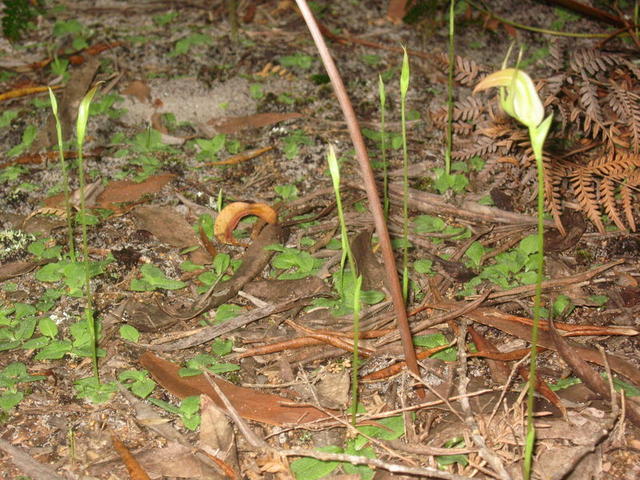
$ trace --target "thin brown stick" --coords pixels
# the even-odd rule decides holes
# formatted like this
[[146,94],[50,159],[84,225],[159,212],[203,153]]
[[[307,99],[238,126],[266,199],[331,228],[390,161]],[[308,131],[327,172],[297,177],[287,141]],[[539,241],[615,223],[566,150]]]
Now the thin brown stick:
[[468,327],[466,319],[463,319],[458,338],[458,392],[461,397],[460,404],[465,415],[465,424],[469,427],[473,441],[479,449],[479,454],[494,470],[500,480],[511,480],[511,477],[506,470],[502,461],[499,456],[488,447],[473,416],[466,390],[469,379],[467,375],[467,362],[466,345],[465,340]]
[[[388,284],[393,301],[395,314],[406,361],[410,371],[419,376],[419,371],[400,283],[397,273],[396,264],[392,246],[377,188],[373,171],[355,113],[337,68],[325,43],[316,21],[305,0],[296,1],[322,59],[343,112],[352,141],[354,145],[370,207],[380,242],[383,258],[388,277]],[[424,398],[424,389],[419,389],[419,396]]]

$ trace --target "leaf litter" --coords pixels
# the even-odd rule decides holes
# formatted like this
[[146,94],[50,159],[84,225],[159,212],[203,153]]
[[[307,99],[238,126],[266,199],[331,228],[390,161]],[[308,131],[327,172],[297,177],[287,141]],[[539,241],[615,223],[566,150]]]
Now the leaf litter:
[[[520,264],[501,287],[486,280],[485,289],[459,295],[468,276],[487,263],[514,261],[523,251],[507,257],[488,249],[506,245],[535,222],[528,202],[504,186],[518,184],[520,191],[531,194],[532,184],[522,171],[509,164],[485,166],[487,173],[470,174],[471,187],[453,199],[430,193],[420,181],[440,156],[439,134],[420,123],[408,123],[414,168],[409,193],[411,213],[437,216],[443,223],[441,231],[411,231],[412,261],[430,260],[411,273],[410,319],[416,335],[437,336],[439,344],[420,348],[421,381],[407,377],[389,304],[374,302],[363,309],[360,346],[365,362],[362,375],[360,427],[374,428],[364,437],[341,420],[346,408],[352,339],[349,289],[336,290],[343,280],[335,276],[340,257],[331,240],[336,228],[325,158],[327,144],[338,144],[347,187],[344,192],[356,263],[368,291],[387,294],[387,273],[377,259],[377,238],[371,236],[371,217],[361,199],[362,184],[348,151],[351,146],[313,48],[302,47],[308,61],[282,39],[308,40],[294,9],[266,1],[252,12],[260,20],[243,26],[249,48],[232,39],[227,20],[216,17],[217,34],[193,10],[178,8],[174,21],[208,31],[215,46],[192,37],[189,55],[174,51],[175,41],[158,34],[162,19],[144,11],[79,4],[75,13],[83,24],[101,20],[95,39],[102,40],[107,26],[130,41],[92,50],[70,67],[62,101],[64,135],[72,135],[76,104],[96,78],[108,82],[102,97],[117,93],[111,117],[97,108],[89,127],[89,175],[99,188],[90,209],[100,217],[89,233],[92,261],[104,261],[103,273],[95,278],[98,315],[102,322],[102,381],[114,381],[123,370],[145,368],[159,384],[151,396],[178,406],[182,398],[201,394],[199,437],[182,425],[180,419],[123,390],[99,406],[74,396],[73,382],[90,374],[85,357],[70,353],[62,360],[42,360],[37,353],[45,342],[80,340],[75,322],[84,304],[75,296],[72,279],[62,276],[57,284],[39,282],[32,271],[57,260],[45,249],[65,244],[64,221],[36,229],[49,243],[36,249],[26,244],[1,261],[2,339],[24,344],[26,350],[3,348],[0,368],[22,360],[32,374],[47,373],[46,380],[10,388],[26,394],[20,404],[4,412],[1,465],[8,474],[57,479],[61,471],[98,478],[122,478],[126,469],[114,450],[132,452],[148,475],[190,478],[286,477],[300,471],[294,458],[309,455],[307,467],[370,478],[371,468],[352,473],[357,464],[436,478],[488,478],[473,435],[481,436],[513,478],[519,478],[522,432],[521,380],[513,380],[528,352],[531,287],[513,282]],[[637,238],[612,231],[601,235],[582,221],[563,220],[568,236],[547,237],[549,254],[565,267],[554,270],[544,285],[549,307],[560,292],[569,296],[575,307],[566,319],[544,327],[541,334],[543,382],[536,405],[540,450],[536,472],[549,477],[584,478],[593,472],[627,480],[640,470],[634,398],[615,395],[614,405],[595,398],[581,384],[555,391],[555,384],[576,376],[603,398],[611,398],[604,371],[626,392],[638,392]],[[58,157],[42,150],[55,144],[48,112],[16,97],[5,105],[19,110],[21,124],[36,123],[42,132],[21,156],[3,161],[2,229],[17,231],[53,215],[60,206]],[[394,74],[401,42],[421,50],[411,26],[387,24],[375,41],[333,35],[332,49],[362,119],[380,125],[373,97],[377,73],[389,74],[388,88],[397,94]],[[411,106],[424,118],[446,90],[426,60],[411,81]],[[181,377],[179,370],[198,353],[208,355],[207,369],[228,361],[240,363],[240,371],[211,379],[223,391],[224,400],[203,375]],[[461,317],[473,322],[469,331],[477,351],[468,351],[467,393],[457,392],[455,347]],[[371,27],[355,9],[331,6],[322,17],[323,24],[366,33]],[[462,434],[452,453],[464,455],[440,473],[434,469],[445,445]],[[481,70],[475,64],[458,59],[458,82],[472,87]],[[203,214],[225,220],[216,207],[235,203],[243,207],[208,233]],[[499,45],[463,53],[497,67],[493,53],[506,50],[507,38]],[[479,203],[480,193],[497,189],[510,197],[499,208]],[[401,421],[405,442],[385,439],[384,419]],[[257,75],[261,66],[280,59],[292,74]],[[26,70],[39,85],[55,80],[42,65]],[[487,250],[478,264],[465,261],[473,239]],[[135,325],[141,333],[139,343],[117,335],[117,326]],[[273,187],[295,183],[298,198],[279,198]],[[233,352],[219,356],[210,342],[232,339]],[[459,415],[467,394],[477,431]],[[487,32],[465,23],[459,43]],[[5,151],[21,142],[14,132],[1,132]],[[401,202],[402,183],[390,183],[391,205]],[[213,262],[222,252],[231,259],[216,272]],[[244,217],[257,214],[270,225],[249,224]],[[391,226],[403,222],[394,206],[388,219]],[[600,366],[599,373],[589,372],[575,358]],[[508,13],[528,19],[526,9],[510,6]],[[415,397],[415,383],[426,385],[426,398]],[[258,447],[248,439],[247,428],[259,432]],[[382,20],[381,6],[367,5],[368,12]],[[97,59],[123,68],[112,74]],[[145,44],[130,36],[139,31],[149,36]],[[610,297],[605,306],[584,295]],[[445,45],[445,38],[431,30],[432,41]],[[134,290],[135,280],[145,280],[146,291]],[[574,334],[587,339],[569,343],[563,336]],[[419,50],[411,62],[429,57]],[[124,453],[130,472],[136,464]],[[330,447],[323,454],[307,447]],[[598,26],[578,19],[584,29]],[[48,38],[45,27],[35,36]],[[605,357],[593,345],[607,348]],[[422,455],[407,447],[424,448]]]

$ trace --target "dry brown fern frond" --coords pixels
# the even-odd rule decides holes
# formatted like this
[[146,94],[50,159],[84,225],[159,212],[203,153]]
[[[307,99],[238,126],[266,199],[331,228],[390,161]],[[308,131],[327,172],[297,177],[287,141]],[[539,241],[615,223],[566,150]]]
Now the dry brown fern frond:
[[640,145],[640,95],[626,89],[612,81],[612,90],[607,102],[618,116],[618,119],[626,125],[630,131],[632,141],[631,143],[633,151],[637,153]]
[[624,143],[617,134],[617,130],[614,130],[606,123],[601,122],[596,118],[587,114],[583,109],[576,105],[574,105],[570,113],[569,120],[573,128],[580,127],[583,132],[587,137],[606,142],[612,149],[616,143]]
[[[456,103],[453,112],[453,121],[460,121],[469,122],[477,120],[486,109],[485,105],[480,98],[471,96]],[[448,114],[448,108],[443,107],[431,112],[430,111],[431,118],[435,125],[442,127],[446,126]]]
[[549,43],[549,54],[544,60],[545,64],[554,71],[559,71],[563,69],[565,62],[565,55],[566,47],[565,42],[561,39],[557,37],[552,37]]
[[[628,228],[635,232],[636,225],[633,215],[633,197],[637,190],[636,181],[640,181],[639,169],[640,163],[640,155],[633,153],[615,152],[610,154],[592,159],[585,165],[575,166],[570,174],[575,195],[587,215],[600,232],[604,232],[604,226],[601,221],[601,211],[599,205],[601,205],[604,212],[615,224],[618,228],[626,232]],[[622,219],[623,214],[627,224]],[[620,193],[620,200],[616,197]]]
[[640,189],[640,170],[636,170],[627,176],[620,189],[621,204],[631,231],[636,231],[636,226],[633,209],[635,194],[637,194]]
[[577,50],[570,55],[569,64],[570,68],[575,72],[581,74],[585,70],[592,75],[605,70],[610,66],[617,63],[617,59],[612,55],[603,53],[599,50],[588,48],[582,48]]
[[554,220],[555,225],[563,236],[567,234],[561,219],[561,215],[563,210],[562,201],[563,196],[562,187],[564,176],[564,171],[557,169],[553,159],[547,155],[543,155],[543,171],[546,205]]
[[640,166],[640,155],[628,152],[615,152],[604,155],[592,158],[586,165],[579,167],[586,173],[591,175],[596,174],[601,176],[618,177],[624,176],[632,172],[636,167]]
[[583,82],[579,89],[580,97],[580,103],[583,108],[585,114],[584,117],[584,126],[585,130],[590,131],[592,121],[602,125],[604,121],[603,113],[599,101],[597,88],[595,84],[589,81],[583,71],[582,75]]
[[[454,79],[459,84],[471,87],[478,81],[481,74],[487,72],[487,68],[470,59],[456,55],[455,60]],[[433,55],[433,63],[444,73],[448,72],[449,64],[449,58],[447,53],[439,53]]]
[[599,202],[596,187],[596,182],[592,175],[579,170],[578,172],[571,176],[570,181],[574,190],[575,196],[578,201],[583,212],[587,216],[600,232],[604,232],[604,226],[602,222]]
[[626,59],[625,58],[624,63],[624,64],[629,71],[635,76],[636,80],[640,80],[640,67],[634,63]]
[[604,177],[599,181],[600,195],[601,201],[605,212],[621,231],[625,231],[626,227],[618,213],[619,211],[615,196],[616,194],[616,185],[611,177]]
[[494,139],[487,137],[479,137],[473,146],[452,152],[452,158],[456,160],[468,160],[475,156],[483,157],[489,154],[495,153],[498,149],[497,143]]

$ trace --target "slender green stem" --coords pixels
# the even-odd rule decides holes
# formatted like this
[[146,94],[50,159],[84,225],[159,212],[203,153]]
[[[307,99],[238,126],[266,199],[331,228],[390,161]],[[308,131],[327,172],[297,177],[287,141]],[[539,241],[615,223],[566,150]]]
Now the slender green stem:
[[[612,35],[609,33],[596,34],[590,33],[576,33],[550,30],[526,25],[515,22],[495,14],[495,13],[486,8],[483,8],[471,0],[466,0],[467,3],[479,11],[489,15],[500,22],[514,27],[519,29],[556,36],[561,36],[575,38],[608,38]],[[629,35],[624,33],[621,35]]]
[[388,169],[386,153],[386,134],[385,129],[386,97],[385,86],[381,75],[379,75],[379,88],[380,110],[380,139],[381,159],[383,166],[383,208],[385,219],[388,218],[390,204],[388,192]]
[[454,97],[454,82],[455,60],[454,22],[455,14],[455,0],[450,0],[449,25],[449,40],[448,57],[449,61],[448,76],[448,98],[447,102],[448,108],[448,115],[446,137],[445,162],[445,173],[449,176],[451,167],[451,157],[453,138],[453,125]]
[[97,359],[97,342],[96,327],[94,315],[92,293],[90,281],[90,260],[88,252],[88,239],[86,215],[86,187],[84,165],[82,150],[82,145],[78,145],[78,161],[79,177],[80,199],[80,212],[82,240],[83,259],[85,278],[85,286],[84,284],[86,306],[85,310],[86,322],[88,327],[91,340],[91,349],[94,373],[95,377],[99,378],[98,364]]
[[345,266],[347,260],[355,288],[354,292],[353,341],[352,384],[352,422],[355,427],[356,421],[358,390],[359,348],[359,330],[360,292],[362,281],[361,276],[357,276],[355,260],[351,251],[341,198],[340,189],[340,171],[334,149],[330,145],[327,157],[335,195],[336,199],[336,206],[338,214],[341,232],[341,240],[342,252],[340,268],[340,281],[344,283]]
[[539,324],[541,313],[541,305],[542,285],[544,270],[544,179],[543,146],[552,121],[552,116],[549,116],[538,125],[528,129],[536,162],[538,187],[537,198],[537,268],[533,322],[531,336],[531,349],[527,404],[527,433],[525,445],[524,466],[524,479],[529,480],[532,472],[532,462],[534,454],[535,441],[534,408],[535,390],[537,382],[537,351],[539,332]]
[[359,381],[359,340],[360,330],[359,326],[360,320],[360,310],[361,306],[360,301],[360,297],[363,279],[361,275],[358,275],[355,280],[353,307],[353,345],[352,368],[352,425],[355,426],[357,422],[358,389]]
[[49,94],[51,106],[55,121],[58,147],[59,156],[63,178],[63,189],[65,200],[65,212],[67,219],[67,240],[70,260],[75,263],[76,257],[74,238],[72,211],[70,199],[70,191],[68,165],[64,157],[64,146],[61,123],[59,119],[57,101],[55,95],[51,89],[49,89]]
[[402,283],[402,292],[405,303],[408,297],[408,225],[409,221],[408,208],[408,152],[406,126],[406,97],[408,89],[410,74],[408,55],[406,50],[403,46],[404,51],[400,82],[401,92],[401,125],[403,149],[403,261],[402,268],[403,272]]
[[89,115],[89,109],[91,101],[97,90],[98,86],[96,84],[85,96],[80,103],[76,125],[76,136],[78,160],[79,183],[80,193],[80,212],[82,239],[83,259],[85,278],[85,286],[84,284],[86,306],[85,311],[85,317],[91,341],[91,349],[93,364],[94,375],[99,384],[100,383],[97,354],[97,332],[94,314],[92,294],[90,282],[91,275],[90,271],[91,267],[88,249],[88,240],[86,210],[86,188],[85,173],[83,153],[83,147]]
[[531,334],[531,349],[527,404],[527,439],[525,444],[524,467],[524,476],[525,480],[530,478],[532,471],[533,450],[535,443],[534,409],[535,391],[537,380],[537,349],[539,333],[539,328],[543,274],[544,268],[544,185],[542,158],[536,154],[538,190],[537,208],[538,212],[537,219],[537,237],[538,255],[536,283],[534,302],[534,307],[533,324]]

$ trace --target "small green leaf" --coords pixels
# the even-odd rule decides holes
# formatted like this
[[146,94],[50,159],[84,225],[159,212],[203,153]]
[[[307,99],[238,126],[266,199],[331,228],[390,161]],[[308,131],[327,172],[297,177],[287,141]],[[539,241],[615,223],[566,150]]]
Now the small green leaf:
[[24,398],[24,394],[21,392],[3,392],[0,396],[0,407],[3,411],[7,412],[19,404],[22,399]]
[[58,333],[58,328],[55,322],[48,317],[45,317],[40,320],[38,324],[38,328],[41,333],[45,336],[51,338],[55,338]]
[[554,384],[549,384],[551,391],[557,391],[562,390],[574,385],[582,383],[580,379],[575,377],[568,377],[566,378],[557,380]]
[[[162,288],[168,290],[174,290],[184,288],[186,283],[176,280],[169,279],[160,268],[150,264],[146,264],[140,267],[140,272],[142,276],[142,280],[150,286],[154,288]],[[133,289],[134,283],[132,279],[131,289]]]
[[145,379],[137,382],[134,382],[131,386],[131,391],[137,396],[144,399],[144,398],[148,397],[155,388],[156,384],[152,379]]
[[182,401],[180,405],[180,409],[183,414],[188,415],[192,415],[198,413],[200,409],[200,396],[198,395],[191,396],[185,397]]
[[214,270],[219,277],[226,273],[231,263],[231,259],[229,255],[225,253],[218,253],[214,259],[213,266]]
[[[457,454],[453,455],[443,455],[435,457],[438,465],[443,466],[447,466],[455,463],[459,463],[460,465],[464,466],[468,465],[468,459],[467,455],[461,454]],[[445,443],[445,448],[464,448],[465,444],[464,439],[457,437],[450,440]]]
[[232,352],[233,346],[233,341],[231,340],[215,339],[211,346],[212,353],[216,355],[221,357],[228,354]]
[[138,330],[134,327],[130,325],[122,325],[119,330],[120,336],[124,339],[136,343],[139,341],[140,334]]
[[196,264],[189,260],[186,260],[180,264],[180,269],[186,272],[192,272],[196,271],[201,270],[205,267],[204,266],[197,264]]
[[32,338],[24,342],[20,347],[24,350],[38,350],[43,348],[49,344],[51,340],[49,337],[42,336],[40,337]]
[[[140,371],[133,369],[121,372],[118,376],[118,380],[128,388],[136,395],[141,398],[146,398],[155,388],[156,384],[152,379],[148,378],[148,372],[145,370]],[[133,380],[130,382],[125,384],[128,380]]]
[[[380,425],[368,425],[358,426],[357,429],[364,434],[371,437],[386,440],[394,440],[403,436],[405,432],[404,420],[401,414],[396,416],[375,420]],[[356,438],[355,447],[359,449],[369,441],[364,437],[361,436]]]
[[170,413],[177,414],[179,416],[180,412],[179,408],[165,401],[151,397],[151,398],[148,399],[149,402]]
[[538,243],[537,235],[529,235],[521,240],[517,249],[527,255],[537,252],[538,248]]
[[424,274],[429,274],[433,273],[433,261],[428,259],[419,259],[414,262],[414,268],[417,273]]
[[446,223],[441,218],[427,215],[418,215],[414,220],[414,228],[416,233],[429,233],[440,232],[445,229]]
[[604,295],[594,295],[589,297],[589,301],[590,300],[595,303],[599,306],[603,306],[608,302],[609,298],[608,296]]
[[73,347],[72,342],[65,340],[60,340],[52,342],[48,345],[47,345],[38,352],[35,357],[36,360],[46,360],[61,359],[63,356],[71,351]]
[[254,100],[258,100],[264,97],[265,94],[264,94],[262,85],[258,83],[254,83],[250,85],[249,90],[250,95]]
[[110,400],[113,394],[117,389],[115,382],[106,382],[102,383],[99,379],[94,376],[77,380],[74,384],[77,396],[80,398],[85,398],[89,400],[93,403],[104,403]]
[[224,304],[219,306],[216,310],[215,319],[215,323],[221,323],[227,320],[235,317],[239,315],[244,310],[240,306],[232,304]]
[[[631,397],[635,397],[640,396],[640,389],[637,387],[624,381],[614,377],[612,381],[614,388],[617,392],[623,391],[626,396]],[[607,375],[604,372],[600,374],[606,381]]]
[[298,188],[293,184],[287,184],[283,185],[278,185],[274,187],[275,192],[285,201],[290,201],[297,198],[298,192]]
[[50,263],[45,265],[36,272],[36,279],[43,282],[56,282],[61,280],[63,276],[61,263]]
[[0,116],[0,128],[4,128],[9,126],[14,119],[18,117],[18,112],[15,110],[5,110]]
[[295,67],[306,70],[310,68],[315,60],[315,58],[311,56],[299,53],[298,54],[287,56],[283,56],[278,59],[279,63],[284,67],[290,68]]
[[[297,459],[290,463],[290,468],[297,480],[316,480],[324,477],[328,475],[332,472],[339,466],[339,462],[333,461],[324,461],[309,457],[305,457]],[[331,453],[341,453],[343,452],[342,448],[335,446],[323,447],[317,449],[320,451]]]
[[482,262],[482,258],[486,250],[484,246],[480,242],[474,241],[470,246],[465,253],[465,257],[466,255],[471,261],[473,266],[477,268],[481,266]]
[[[415,336],[413,341],[414,345],[426,348],[431,349],[447,345],[450,343],[443,334],[439,333],[434,334]],[[432,355],[432,358],[437,358],[442,360],[451,362],[456,361],[457,357],[456,348],[451,347]]]
[[569,297],[562,294],[555,298],[552,309],[554,317],[566,316],[573,310],[575,306]]

